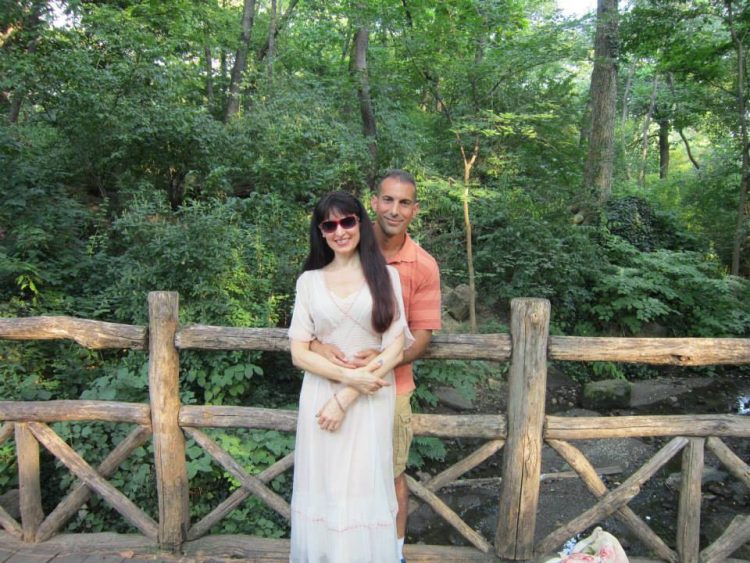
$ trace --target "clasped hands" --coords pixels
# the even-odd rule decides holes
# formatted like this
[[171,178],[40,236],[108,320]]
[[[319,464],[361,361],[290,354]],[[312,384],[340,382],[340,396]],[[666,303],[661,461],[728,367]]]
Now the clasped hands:
[[337,365],[346,368],[346,377],[342,380],[348,387],[331,397],[315,416],[321,429],[333,432],[340,428],[345,416],[346,410],[359,394],[372,395],[383,387],[390,386],[389,382],[373,373],[382,367],[382,360],[377,358],[379,352],[375,350],[366,350],[359,353],[350,361],[334,346],[324,345],[328,350],[321,350],[324,356]]

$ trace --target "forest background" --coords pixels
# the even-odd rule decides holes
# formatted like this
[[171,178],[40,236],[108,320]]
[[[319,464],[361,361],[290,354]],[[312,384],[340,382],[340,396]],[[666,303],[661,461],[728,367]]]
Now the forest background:
[[[1,1],[0,8],[0,316],[65,315],[145,326],[149,290],[179,291],[181,322],[244,327],[287,326],[296,278],[306,251],[309,213],[315,200],[326,191],[343,188],[366,199],[379,174],[392,167],[409,169],[418,179],[421,211],[412,234],[440,263],[444,286],[470,285],[476,298],[466,330],[505,333],[508,304],[513,297],[545,297],[552,302],[552,333],[574,335],[750,336],[748,221],[747,45],[750,40],[750,5],[736,0],[637,0],[630,4],[599,0],[597,13],[579,19],[562,16],[552,0],[226,0]],[[0,397],[9,401],[81,398],[147,402],[146,356],[141,352],[99,352],[60,342],[1,343]],[[299,375],[281,354],[183,352],[181,372],[182,402],[294,408]],[[254,474],[293,448],[293,437],[265,430],[214,433],[214,437]],[[190,441],[188,447],[193,517],[202,516],[238,485]],[[424,362],[418,366],[417,408],[434,402],[431,385],[449,383],[468,393],[479,379],[504,368],[471,362]],[[146,446],[125,462],[112,482],[153,515],[156,510],[150,453]],[[68,423],[55,428],[92,464],[129,430],[118,426]],[[214,531],[283,536],[286,524],[249,500]],[[575,379],[650,377],[654,371],[612,363],[563,368]],[[94,498],[69,526],[75,531],[128,529]],[[16,486],[12,446],[0,450],[0,490]],[[70,475],[60,471],[45,481],[45,502],[50,505],[72,484]],[[445,455],[440,441],[424,439],[415,448],[412,465]],[[281,475],[272,486],[288,495],[289,478]]]

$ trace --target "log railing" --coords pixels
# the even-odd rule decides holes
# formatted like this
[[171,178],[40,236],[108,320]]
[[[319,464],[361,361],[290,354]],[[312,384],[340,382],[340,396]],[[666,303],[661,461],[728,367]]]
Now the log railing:
[[[508,379],[508,413],[492,415],[414,415],[414,434],[455,438],[478,438],[486,441],[465,458],[425,482],[406,476],[413,495],[433,508],[477,549],[475,560],[507,559],[524,560],[555,551],[569,538],[614,514],[660,559],[668,561],[721,561],[750,539],[750,516],[739,516],[714,543],[699,551],[701,480],[706,446],[740,482],[750,487],[750,467],[723,442],[721,437],[750,437],[750,419],[735,415],[581,417],[551,417],[544,413],[547,361],[607,361],[690,366],[750,363],[750,339],[586,338],[548,335],[550,303],[539,299],[516,299],[511,306],[511,335],[436,335],[425,357],[511,361]],[[270,481],[293,466],[293,454],[289,454],[259,474],[251,475],[201,429],[208,427],[265,428],[294,432],[297,412],[250,407],[180,405],[179,396],[179,353],[183,349],[288,351],[286,329],[249,329],[207,326],[179,326],[177,293],[156,292],[149,294],[149,327],[142,327],[63,317],[0,319],[0,340],[70,339],[90,349],[125,348],[149,351],[149,404],[86,400],[29,402],[0,401],[0,444],[14,437],[18,461],[21,523],[0,507],[0,524],[7,533],[25,542],[47,542],[95,492],[144,535],[165,549],[177,550],[200,537],[252,494],[287,519],[290,505],[267,486]],[[536,542],[534,538],[540,489],[542,447],[545,443],[557,452],[599,501],[591,508]],[[493,543],[463,521],[436,493],[504,448],[499,507],[499,521]],[[570,440],[648,436],[673,437],[661,450],[612,491],[607,488],[599,473]],[[645,482],[682,451],[682,476],[676,537],[672,544],[660,537],[627,505]],[[190,523],[184,435],[189,436],[242,485],[199,522]],[[135,429],[94,469],[50,428],[47,423],[72,420],[134,423]],[[154,444],[159,520],[152,519],[107,481],[131,452],[151,438]],[[80,481],[48,516],[42,511],[39,466],[39,443],[76,475]],[[436,546],[429,552],[440,560],[441,548]]]

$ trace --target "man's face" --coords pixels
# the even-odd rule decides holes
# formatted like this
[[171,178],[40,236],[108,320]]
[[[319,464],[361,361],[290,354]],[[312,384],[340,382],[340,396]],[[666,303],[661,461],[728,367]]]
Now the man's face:
[[376,216],[376,221],[384,233],[389,237],[403,235],[406,231],[410,223],[419,210],[419,205],[416,200],[416,190],[414,185],[402,181],[397,178],[386,178],[381,184],[378,193],[371,200],[371,206]]

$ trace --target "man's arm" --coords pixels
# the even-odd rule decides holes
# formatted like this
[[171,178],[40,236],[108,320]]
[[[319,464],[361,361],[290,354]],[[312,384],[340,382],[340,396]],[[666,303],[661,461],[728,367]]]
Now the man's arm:
[[[431,342],[432,330],[426,329],[416,329],[411,331],[414,341],[409,348],[403,351],[403,358],[396,366],[408,364],[420,358]],[[373,348],[360,351],[356,354],[351,365],[362,367],[368,364],[374,358],[378,355],[379,351]]]
[[408,349],[404,350],[403,358],[399,365],[402,365],[410,363],[420,358],[430,344],[432,336],[432,330],[424,329],[415,329],[411,331],[415,340]]
[[356,364],[347,361],[346,357],[340,349],[334,345],[330,344],[325,344],[315,339],[311,341],[310,350],[313,352],[322,356],[332,363],[341,367],[353,369],[354,368],[363,366],[366,364]]

